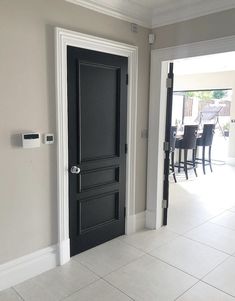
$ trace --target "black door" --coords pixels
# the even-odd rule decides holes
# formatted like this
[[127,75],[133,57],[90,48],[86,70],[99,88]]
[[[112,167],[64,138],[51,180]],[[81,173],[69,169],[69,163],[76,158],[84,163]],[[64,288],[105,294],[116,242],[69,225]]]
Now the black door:
[[125,193],[126,171],[126,135],[127,113],[127,68],[128,62],[127,58],[68,46],[67,58],[68,66],[68,83],[69,151],[69,207],[71,252],[72,256],[97,245],[121,235],[125,233]]
[[172,112],[173,90],[174,75],[173,70],[173,63],[169,63],[169,71],[167,79],[167,101],[166,116],[165,137],[164,147],[165,153],[164,168],[164,172],[163,203],[163,226],[167,225],[168,212],[169,202],[169,178],[170,156],[170,138],[171,128]]

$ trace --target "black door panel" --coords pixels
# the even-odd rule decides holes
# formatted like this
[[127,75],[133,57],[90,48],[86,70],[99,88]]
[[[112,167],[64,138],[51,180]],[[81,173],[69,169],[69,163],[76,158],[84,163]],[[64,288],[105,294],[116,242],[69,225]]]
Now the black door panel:
[[127,88],[126,84],[127,64],[127,58],[68,46],[68,94],[69,134],[69,167],[78,166],[81,170],[79,174],[70,174],[69,178],[70,228],[71,256],[123,234],[125,230],[125,219],[124,215],[125,197],[126,157],[125,153],[127,113]]

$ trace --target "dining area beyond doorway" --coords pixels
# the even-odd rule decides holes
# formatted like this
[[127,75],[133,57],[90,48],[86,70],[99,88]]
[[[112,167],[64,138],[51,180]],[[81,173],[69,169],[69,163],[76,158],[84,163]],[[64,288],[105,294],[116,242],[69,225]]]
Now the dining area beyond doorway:
[[[225,161],[215,157],[220,153],[226,151],[224,146],[228,143],[229,136],[226,131],[225,122],[229,118],[230,110],[229,103],[221,99],[228,98],[230,94],[226,91],[221,91],[220,96],[220,101],[207,101],[198,99],[198,93],[193,94],[189,91],[185,92],[174,92],[173,96],[172,117],[172,122],[170,133],[170,173],[173,177],[175,183],[177,183],[177,177],[184,175],[185,180],[189,180],[189,171],[194,171],[190,173],[191,177],[198,177],[198,171],[204,175],[213,172],[213,165],[218,165],[225,164]],[[217,94],[211,92],[211,96],[219,94],[217,90]],[[205,98],[205,93],[201,95]]]

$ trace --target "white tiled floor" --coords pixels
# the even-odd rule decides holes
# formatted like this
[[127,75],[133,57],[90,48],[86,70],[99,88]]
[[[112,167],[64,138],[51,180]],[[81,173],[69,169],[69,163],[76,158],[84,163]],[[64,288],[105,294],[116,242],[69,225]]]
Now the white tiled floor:
[[171,183],[170,188],[171,199],[169,213],[169,226],[157,231],[145,230],[129,236],[123,236],[76,256],[67,264],[32,279],[0,293],[0,301],[128,301],[132,300],[141,301],[235,301],[235,202],[233,188],[235,176],[235,168],[225,166],[216,168],[214,174],[201,175],[196,179],[192,173],[188,182],[181,175],[177,184]]
[[144,254],[143,252],[133,247],[126,244],[118,239],[115,239],[99,246],[82,253],[77,256],[73,257],[74,260],[79,262],[101,277],[102,277],[136,259]]
[[234,296],[235,296],[235,257],[231,257],[228,259],[222,264],[208,274],[204,279],[205,282]]
[[157,258],[178,268],[187,273],[200,279],[228,257],[227,255],[197,242],[193,241],[183,237],[179,237],[170,243],[152,251],[151,254]]
[[198,283],[182,296],[181,297],[176,300],[178,301],[234,301],[234,298],[217,289],[202,282],[198,282]]
[[114,286],[119,288],[133,299],[138,301],[173,300],[196,283],[197,279],[194,278],[167,264],[157,259],[146,254],[142,257],[129,265],[125,266],[109,275],[105,279]]

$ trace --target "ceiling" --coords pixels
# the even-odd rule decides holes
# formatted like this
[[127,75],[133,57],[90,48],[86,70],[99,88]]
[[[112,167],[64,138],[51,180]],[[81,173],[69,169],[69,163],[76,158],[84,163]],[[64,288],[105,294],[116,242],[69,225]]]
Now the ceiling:
[[174,73],[177,75],[182,75],[197,74],[208,73],[228,71],[234,71],[235,69],[235,52],[229,52],[225,53],[222,53],[204,56],[175,60],[174,63]]
[[182,21],[228,9],[235,8],[235,0],[64,0],[69,2],[115,17],[150,28],[153,28]]

